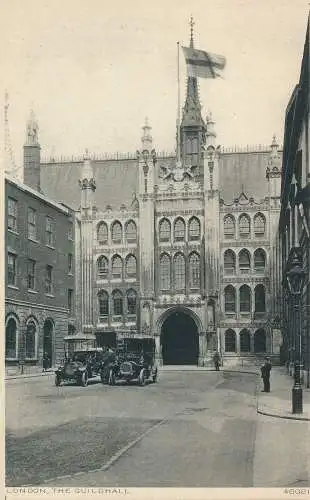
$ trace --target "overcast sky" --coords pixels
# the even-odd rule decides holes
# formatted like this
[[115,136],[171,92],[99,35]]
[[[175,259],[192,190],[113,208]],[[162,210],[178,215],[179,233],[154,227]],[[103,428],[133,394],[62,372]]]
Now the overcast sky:
[[[223,55],[228,59],[223,80],[199,80],[201,101],[204,115],[211,108],[215,120],[219,144],[225,146],[255,144],[269,144],[274,132],[282,144],[285,107],[294,86],[298,81],[309,7],[308,0],[157,0],[152,2],[145,0],[4,0],[0,23],[2,74],[1,90],[4,103],[4,88],[8,90],[10,98],[9,119],[12,142],[17,162],[20,162],[25,133],[25,125],[29,110],[33,108],[39,122],[42,156],[82,154],[87,147],[91,152],[133,152],[140,147],[141,127],[147,115],[152,128],[156,149],[172,151],[175,147],[175,124],[177,108],[177,42],[189,44],[189,16],[193,15],[195,22],[195,47]],[[186,74],[184,59],[181,54],[181,101],[184,102]]]

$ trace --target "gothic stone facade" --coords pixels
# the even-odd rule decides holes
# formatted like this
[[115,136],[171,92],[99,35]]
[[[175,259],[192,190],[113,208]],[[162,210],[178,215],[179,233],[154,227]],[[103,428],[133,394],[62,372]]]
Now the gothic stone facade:
[[271,238],[278,221],[280,202],[281,153],[274,137],[271,147],[229,151],[218,146],[212,117],[202,118],[196,78],[188,77],[187,94],[179,133],[180,147],[177,158],[156,152],[148,123],[144,126],[140,151],[132,157],[119,154],[114,158],[95,158],[50,160],[41,163],[42,185],[52,198],[61,200],[77,210],[76,239],[76,303],[80,330],[96,332],[99,343],[113,343],[116,336],[140,335],[155,337],[158,361],[168,364],[175,363],[206,364],[216,349],[227,357],[267,352],[278,354],[281,340],[273,337],[270,259]]

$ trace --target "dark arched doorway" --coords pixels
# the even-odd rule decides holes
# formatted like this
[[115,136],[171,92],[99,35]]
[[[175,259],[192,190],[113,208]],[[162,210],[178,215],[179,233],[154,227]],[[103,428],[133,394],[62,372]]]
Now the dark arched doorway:
[[183,312],[173,312],[164,322],[161,331],[161,341],[163,361],[163,365],[180,365],[184,364],[191,365],[198,365],[199,347],[199,338],[197,326],[194,320],[187,314]]
[[48,363],[50,368],[53,364],[53,332],[54,326],[52,321],[50,320],[46,320],[44,324],[43,331],[43,355],[48,357],[49,362]]

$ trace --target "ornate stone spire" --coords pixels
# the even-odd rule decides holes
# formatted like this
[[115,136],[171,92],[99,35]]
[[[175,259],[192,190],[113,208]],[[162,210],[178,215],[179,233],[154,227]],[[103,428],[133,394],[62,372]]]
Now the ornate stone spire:
[[142,151],[145,150],[151,151],[153,147],[153,141],[151,133],[152,128],[151,127],[148,122],[148,118],[146,116],[144,126],[142,127],[143,133],[143,134],[141,138],[142,146]]
[[191,16],[190,19],[190,48],[194,48],[194,42],[193,29],[195,24],[193,18],[193,16]]
[[85,151],[84,158],[84,162],[81,171],[81,178],[79,182],[79,184],[82,190],[86,189],[90,189],[95,192],[96,187],[91,160],[87,148]]
[[276,135],[274,133],[273,137],[272,142],[270,146],[271,149],[266,170],[266,177],[267,179],[271,177],[280,177],[281,175],[281,158],[278,150],[279,146],[276,139]]
[[211,146],[209,145],[215,146],[216,139],[215,124],[215,123],[212,116],[212,112],[210,111],[208,111],[208,113],[206,117],[206,130],[207,128],[206,135],[206,146]]
[[[201,112],[201,103],[200,105],[197,77],[188,76],[187,81],[187,86],[186,99],[183,111],[182,121],[182,125],[188,125],[199,124],[203,123]],[[190,21],[190,48],[194,48],[194,38],[193,31],[194,23],[192,15]]]
[[31,110],[29,117],[27,121],[26,130],[26,140],[25,144],[31,146],[37,146],[39,145],[38,138],[38,129],[39,131],[38,123],[37,121],[33,110]]

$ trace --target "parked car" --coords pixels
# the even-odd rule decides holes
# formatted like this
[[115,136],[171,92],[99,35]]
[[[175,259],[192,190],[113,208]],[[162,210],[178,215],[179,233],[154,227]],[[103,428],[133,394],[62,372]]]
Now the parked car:
[[115,354],[114,360],[111,358],[109,363],[104,366],[104,374],[102,377],[102,382],[111,385],[115,385],[119,381],[126,381],[124,382],[136,381],[140,386],[144,386],[147,381],[157,382],[158,376],[158,368],[155,359],[155,344],[154,339],[146,338],[132,338],[128,339],[123,339],[121,344],[118,344]]
[[103,348],[87,348],[89,349],[75,351],[70,357],[66,357],[64,361],[55,371],[55,385],[58,386],[63,382],[75,382],[79,385],[86,387],[88,384],[88,380],[100,376],[102,372],[103,358]]

